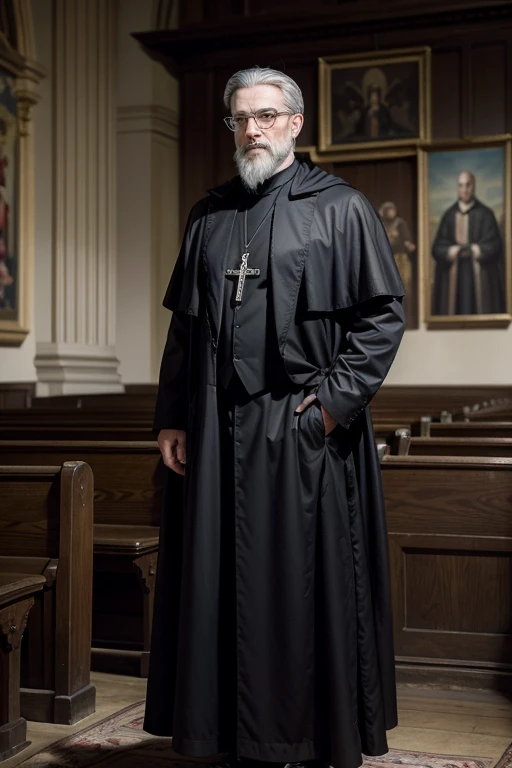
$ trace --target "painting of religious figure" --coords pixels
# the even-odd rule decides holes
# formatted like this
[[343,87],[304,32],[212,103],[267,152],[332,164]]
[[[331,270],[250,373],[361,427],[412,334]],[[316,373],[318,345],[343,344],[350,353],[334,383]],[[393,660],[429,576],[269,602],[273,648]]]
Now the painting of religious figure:
[[17,141],[17,102],[14,93],[14,79],[10,73],[0,67],[0,323],[4,320],[16,320],[18,315],[18,286],[17,281],[18,265],[17,242],[17,184],[18,164]]
[[507,169],[510,165],[510,142],[499,145],[428,152],[428,249],[429,299],[431,319],[450,318],[469,321],[492,320],[501,316],[505,319],[510,310],[509,286],[510,272],[510,211],[509,192],[510,178],[507,183]]
[[416,295],[415,274],[417,245],[413,241],[407,221],[398,214],[397,205],[391,201],[386,201],[379,206],[378,212],[385,228],[402,281],[404,285],[405,293],[403,304],[409,328],[415,326],[408,321],[416,312]]
[[428,48],[394,51],[324,58],[320,60],[320,151],[367,148],[414,144],[429,137],[429,72],[430,60]]

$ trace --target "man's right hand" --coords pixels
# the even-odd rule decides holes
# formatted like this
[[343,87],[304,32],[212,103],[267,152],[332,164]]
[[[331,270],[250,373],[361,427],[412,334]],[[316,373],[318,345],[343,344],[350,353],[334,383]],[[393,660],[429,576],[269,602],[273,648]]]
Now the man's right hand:
[[164,464],[177,473],[181,475],[185,474],[186,452],[186,432],[181,430],[167,429],[159,431],[158,438],[158,444],[163,458]]

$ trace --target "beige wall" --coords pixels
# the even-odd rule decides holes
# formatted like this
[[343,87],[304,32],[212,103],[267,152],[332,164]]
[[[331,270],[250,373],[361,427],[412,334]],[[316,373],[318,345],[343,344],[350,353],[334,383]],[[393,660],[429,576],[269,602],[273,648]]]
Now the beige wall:
[[491,330],[427,330],[423,328],[416,331],[407,331],[394,364],[386,381],[387,384],[402,385],[512,385],[512,328]]

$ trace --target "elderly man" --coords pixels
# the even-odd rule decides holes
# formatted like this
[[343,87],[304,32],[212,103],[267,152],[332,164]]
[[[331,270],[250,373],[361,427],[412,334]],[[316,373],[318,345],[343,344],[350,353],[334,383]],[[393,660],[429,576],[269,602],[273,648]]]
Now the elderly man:
[[197,758],[227,751],[229,764],[264,762],[298,765],[331,763],[336,768],[356,768],[363,752],[375,756],[387,752],[386,731],[397,723],[385,521],[378,462],[368,406],[391,365],[403,332],[402,285],[381,223],[365,198],[341,180],[295,159],[294,145],[303,123],[303,99],[296,82],[278,71],[257,68],[236,73],[226,85],[227,127],[233,131],[239,175],[201,200],[190,212],[182,249],[163,304],[174,312],[163,357],[155,424],[165,464],[185,477],[183,515],[176,515],[175,475],[171,471],[163,515],[145,729],[154,734],[173,736],[173,747],[179,753]]
[[462,171],[458,178],[458,201],[443,214],[433,245],[432,254],[436,263],[432,310],[434,315],[463,315],[501,313],[506,311],[503,247],[500,231],[493,211],[475,197],[476,177],[469,171]]

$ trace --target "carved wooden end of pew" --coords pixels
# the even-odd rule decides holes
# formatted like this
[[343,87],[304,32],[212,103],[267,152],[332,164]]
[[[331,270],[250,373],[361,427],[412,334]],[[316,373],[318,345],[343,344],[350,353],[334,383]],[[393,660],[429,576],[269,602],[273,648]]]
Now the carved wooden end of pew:
[[108,577],[109,574],[135,574],[142,594],[142,649],[132,650],[120,647],[118,636],[112,624],[112,617],[108,616],[103,623],[99,617],[93,632],[92,668],[96,671],[114,671],[134,673],[141,677],[148,677],[149,658],[153,617],[154,589],[158,556],[159,526],[148,526],[95,524],[94,529],[94,565],[95,579],[99,573]]
[[[153,441],[77,441],[73,442],[45,441],[14,441],[0,440],[0,464],[60,464],[71,459],[83,460],[91,467],[94,474],[94,579],[92,618],[92,662],[94,670],[144,676],[147,672],[153,596],[152,582],[154,577],[163,491],[167,471],[162,463],[157,442]],[[42,683],[29,685],[34,688],[52,688]],[[172,503],[181,504],[177,489]]]
[[24,643],[23,664],[21,672],[21,713],[27,720],[73,724],[95,711],[95,688],[90,682],[90,658],[92,595],[93,523],[93,478],[91,468],[85,462],[76,461],[57,466],[0,466],[0,573],[28,573],[42,584],[42,591],[36,596],[34,607],[30,614]]
[[30,610],[34,603],[34,594],[43,588],[45,581],[44,575],[8,574],[0,573],[0,742],[0,761],[5,760],[23,750],[29,743],[26,738],[26,719],[20,716],[20,665],[21,643]]

